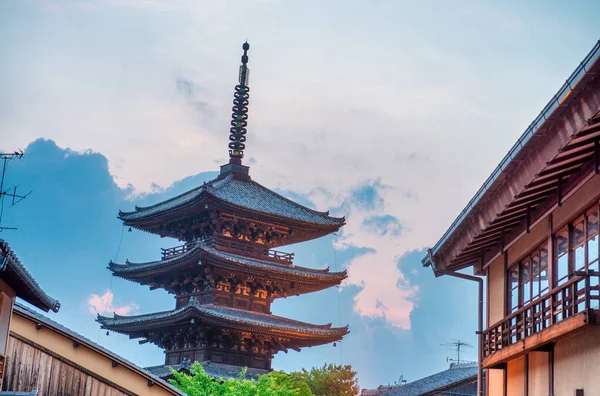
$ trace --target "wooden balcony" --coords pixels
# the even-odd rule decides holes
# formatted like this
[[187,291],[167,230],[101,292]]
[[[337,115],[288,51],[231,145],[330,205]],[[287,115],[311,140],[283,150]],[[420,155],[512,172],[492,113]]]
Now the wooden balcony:
[[595,318],[600,305],[600,273],[592,271],[588,273],[577,271],[569,281],[506,317],[501,321],[489,327],[483,334],[483,349],[482,364],[483,368],[492,368],[533,350],[542,350],[544,346],[563,338],[571,335],[589,325],[597,324]]
[[[294,253],[287,253],[275,250],[272,250],[251,244],[218,238],[209,238],[200,242],[230,253],[252,257],[273,262],[280,264],[293,265]],[[161,248],[163,260],[169,259],[185,253],[194,247],[197,242],[193,242],[171,248]]]

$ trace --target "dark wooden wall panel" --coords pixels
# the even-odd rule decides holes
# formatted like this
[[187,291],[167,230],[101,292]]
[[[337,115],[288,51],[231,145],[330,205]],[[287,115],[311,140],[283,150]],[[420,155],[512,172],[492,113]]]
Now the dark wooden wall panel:
[[10,335],[7,347],[5,374],[1,390],[28,392],[34,390],[39,390],[39,396],[125,396],[129,394],[122,391],[85,372],[50,354],[11,336]]

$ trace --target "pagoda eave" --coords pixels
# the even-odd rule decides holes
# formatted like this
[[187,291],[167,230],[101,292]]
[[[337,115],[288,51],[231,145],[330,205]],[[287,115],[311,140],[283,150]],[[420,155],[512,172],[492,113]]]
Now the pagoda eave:
[[159,332],[182,327],[186,325],[200,326],[209,328],[214,327],[229,330],[282,338],[299,343],[303,346],[319,345],[339,340],[348,333],[348,327],[334,328],[329,325],[314,325],[271,315],[211,305],[199,305],[192,302],[186,307],[174,310],[152,314],[135,316],[121,316],[115,314],[113,318],[98,315],[97,321],[101,324],[102,328],[128,335],[132,338],[141,338],[150,332]]
[[338,272],[331,272],[327,269],[319,270],[295,266],[286,261],[278,260],[267,261],[255,258],[244,257],[233,253],[221,251],[209,246],[197,243],[185,252],[177,256],[163,260],[139,264],[127,262],[123,264],[109,263],[109,268],[115,276],[155,288],[163,286],[169,292],[174,293],[170,286],[175,287],[182,283],[187,284],[206,279],[210,273],[212,279],[218,279],[224,277],[233,272],[238,280],[251,279],[253,284],[280,285],[276,288],[287,292],[276,294],[275,298],[290,295],[299,295],[324,289],[341,283],[347,276],[346,271]]

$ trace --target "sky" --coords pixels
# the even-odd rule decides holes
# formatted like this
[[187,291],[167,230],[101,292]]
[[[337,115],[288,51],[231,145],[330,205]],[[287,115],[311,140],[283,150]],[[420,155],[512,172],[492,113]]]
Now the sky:
[[[50,317],[144,367],[163,363],[162,351],[116,334],[105,335],[94,320],[97,312],[135,314],[172,309],[175,301],[166,293],[109,276],[108,261],[144,261],[159,258],[159,248],[178,245],[173,241],[122,228],[116,213],[163,200],[212,178],[227,159],[227,139],[231,105],[243,40],[250,42],[250,107],[246,161],[254,180],[308,206],[347,218],[347,224],[338,234],[281,249],[296,252],[296,264],[317,268],[348,269],[348,278],[341,287],[274,302],[273,313],[313,323],[349,324],[351,332],[341,343],[276,355],[273,368],[289,371],[329,362],[351,364],[358,372],[361,386],[371,387],[396,381],[401,374],[409,381],[444,369],[453,352],[439,345],[458,338],[475,344],[477,286],[462,280],[435,276],[419,264],[427,249],[435,243],[524,130],[600,37],[600,27],[594,17],[600,9],[596,2],[377,1],[91,0],[7,0],[0,2],[0,150],[24,149],[26,157],[9,163],[7,185],[34,192],[24,201],[4,211],[3,224],[19,228],[1,233],[46,291],[61,301],[62,309]],[[466,351],[466,358],[476,360],[475,348]]]

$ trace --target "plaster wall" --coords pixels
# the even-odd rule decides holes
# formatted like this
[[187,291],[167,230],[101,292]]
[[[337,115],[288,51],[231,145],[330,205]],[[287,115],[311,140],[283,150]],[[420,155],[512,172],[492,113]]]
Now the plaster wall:
[[549,229],[549,218],[547,217],[541,221],[527,233],[526,233],[513,244],[508,250],[508,266],[510,267],[521,259],[534,248],[540,245],[541,242],[547,241]]
[[549,352],[529,352],[528,390],[528,396],[545,396],[549,395],[549,367],[548,360]]
[[492,262],[489,268],[489,300],[488,304],[489,314],[489,321],[488,326],[496,323],[504,318],[505,307],[504,309],[505,302],[504,293],[505,284],[504,257],[500,256]]
[[561,207],[556,208],[553,213],[553,232],[557,231],[575,217],[581,214],[585,210],[595,203],[600,197],[600,175],[596,175],[563,203]]
[[489,383],[488,386],[488,391],[487,396],[505,396],[504,389],[504,370],[500,369],[488,369],[487,372],[486,377]]
[[524,357],[520,357],[512,360],[507,363],[507,394],[511,396],[525,396],[525,362]]
[[555,395],[573,395],[576,389],[583,389],[586,395],[593,395],[600,394],[600,376],[598,375],[600,366],[600,326],[589,326],[585,330],[559,342],[555,345],[554,373]]

